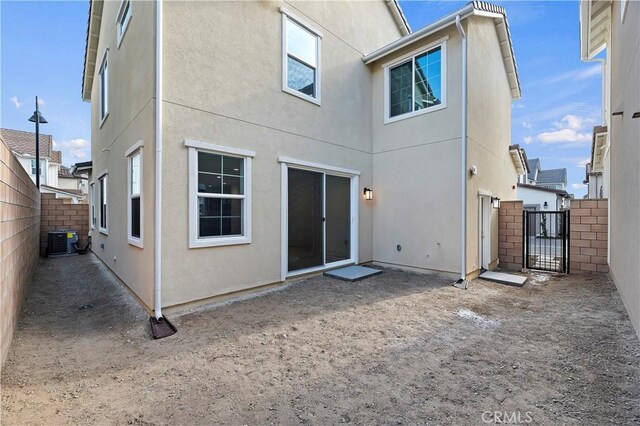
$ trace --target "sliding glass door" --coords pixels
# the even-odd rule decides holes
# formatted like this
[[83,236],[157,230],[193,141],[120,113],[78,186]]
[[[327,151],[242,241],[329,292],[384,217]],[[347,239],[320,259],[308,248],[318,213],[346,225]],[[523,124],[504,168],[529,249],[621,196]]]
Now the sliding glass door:
[[293,168],[289,167],[287,172],[288,208],[288,272],[320,267],[337,262],[351,259],[351,179],[347,177],[337,176],[314,171]]

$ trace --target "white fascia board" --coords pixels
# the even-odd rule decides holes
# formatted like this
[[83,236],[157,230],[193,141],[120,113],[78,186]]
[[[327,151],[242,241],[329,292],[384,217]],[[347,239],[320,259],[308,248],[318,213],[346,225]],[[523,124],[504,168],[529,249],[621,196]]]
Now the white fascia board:
[[366,55],[362,59],[365,64],[369,64],[408,45],[424,38],[451,25],[455,25],[456,16],[460,15],[461,19],[464,19],[472,15],[474,11],[473,4],[469,4],[462,9],[447,16],[415,32],[401,38],[377,50]]

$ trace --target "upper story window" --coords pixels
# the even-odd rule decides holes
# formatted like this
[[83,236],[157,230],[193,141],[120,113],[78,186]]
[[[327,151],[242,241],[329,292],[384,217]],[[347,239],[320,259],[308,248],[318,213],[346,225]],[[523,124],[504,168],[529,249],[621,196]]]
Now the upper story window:
[[302,23],[297,19],[295,19],[283,12],[283,90],[320,105],[320,40],[322,35],[311,27]]
[[109,98],[108,95],[108,49],[106,49],[102,62],[99,69],[99,94],[100,98],[99,102],[100,126],[102,126],[108,115],[109,110],[108,107]]
[[405,57],[385,67],[385,122],[390,122],[446,107],[446,41],[408,57]]
[[251,160],[254,155],[251,151],[222,147],[195,141],[185,141],[185,146],[189,147],[189,231],[191,248],[251,243]]
[[128,182],[128,243],[143,248],[143,188],[142,184],[143,174],[142,170],[143,166],[143,142],[139,141],[130,148],[126,153],[128,165],[128,170],[127,174]]
[[130,0],[123,0],[120,6],[119,11],[117,15],[116,22],[117,46],[119,47],[127,29],[132,16],[131,5]]
[[[35,159],[32,159],[31,162],[31,175],[35,176],[36,174],[36,164],[37,164]],[[43,177],[44,175],[44,170],[46,166],[46,162],[43,160],[41,160],[40,163],[40,176]]]

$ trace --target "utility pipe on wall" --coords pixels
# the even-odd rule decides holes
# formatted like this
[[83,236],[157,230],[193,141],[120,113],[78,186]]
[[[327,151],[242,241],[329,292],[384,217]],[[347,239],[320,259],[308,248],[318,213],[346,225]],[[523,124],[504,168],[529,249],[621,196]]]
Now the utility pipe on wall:
[[462,77],[462,108],[461,115],[462,119],[461,136],[461,170],[462,172],[461,189],[461,276],[455,285],[461,288],[467,288],[466,273],[466,267],[467,219],[466,215],[467,207],[467,110],[467,38],[461,23],[461,18],[458,14],[456,17],[456,26],[460,34],[462,41],[462,63],[461,67]]
[[162,0],[156,0],[156,96],[155,155],[155,214],[154,271],[155,280],[154,285],[154,315],[157,320],[162,318],[161,306],[162,302],[161,294],[162,282],[161,278],[162,228],[162,130],[162,72],[163,58],[162,54],[163,38],[162,24],[163,20],[163,9]]

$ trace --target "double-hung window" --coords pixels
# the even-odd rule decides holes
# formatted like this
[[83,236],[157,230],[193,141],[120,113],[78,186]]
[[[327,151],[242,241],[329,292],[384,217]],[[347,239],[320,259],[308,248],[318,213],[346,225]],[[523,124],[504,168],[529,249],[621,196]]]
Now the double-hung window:
[[128,184],[128,242],[133,245],[139,247],[143,247],[143,206],[142,185],[143,173],[142,169],[143,165],[143,142],[139,141],[130,148],[126,153],[128,168],[127,176]]
[[98,198],[99,220],[99,229],[101,233],[107,233],[108,231],[107,223],[108,207],[107,201],[108,187],[108,176],[106,172],[105,172],[98,177],[99,194]]
[[131,0],[123,0],[120,5],[119,11],[117,15],[116,22],[117,44],[119,48],[125,33],[128,27],[130,20],[132,16],[131,5]]
[[108,49],[106,49],[99,70],[99,95],[100,97],[99,102],[99,106],[100,128],[108,116],[109,109],[108,82]]
[[446,106],[446,41],[441,43],[426,50],[385,67],[385,123],[413,116],[443,108]]
[[224,147],[190,140],[184,142],[189,149],[189,231],[191,248],[251,243],[251,159],[255,154],[250,151]]
[[95,184],[92,182],[89,187],[90,214],[90,223],[91,229],[95,229],[97,221],[96,218],[96,201]]
[[322,36],[318,31],[283,12],[283,90],[317,104],[320,104],[320,40]]

